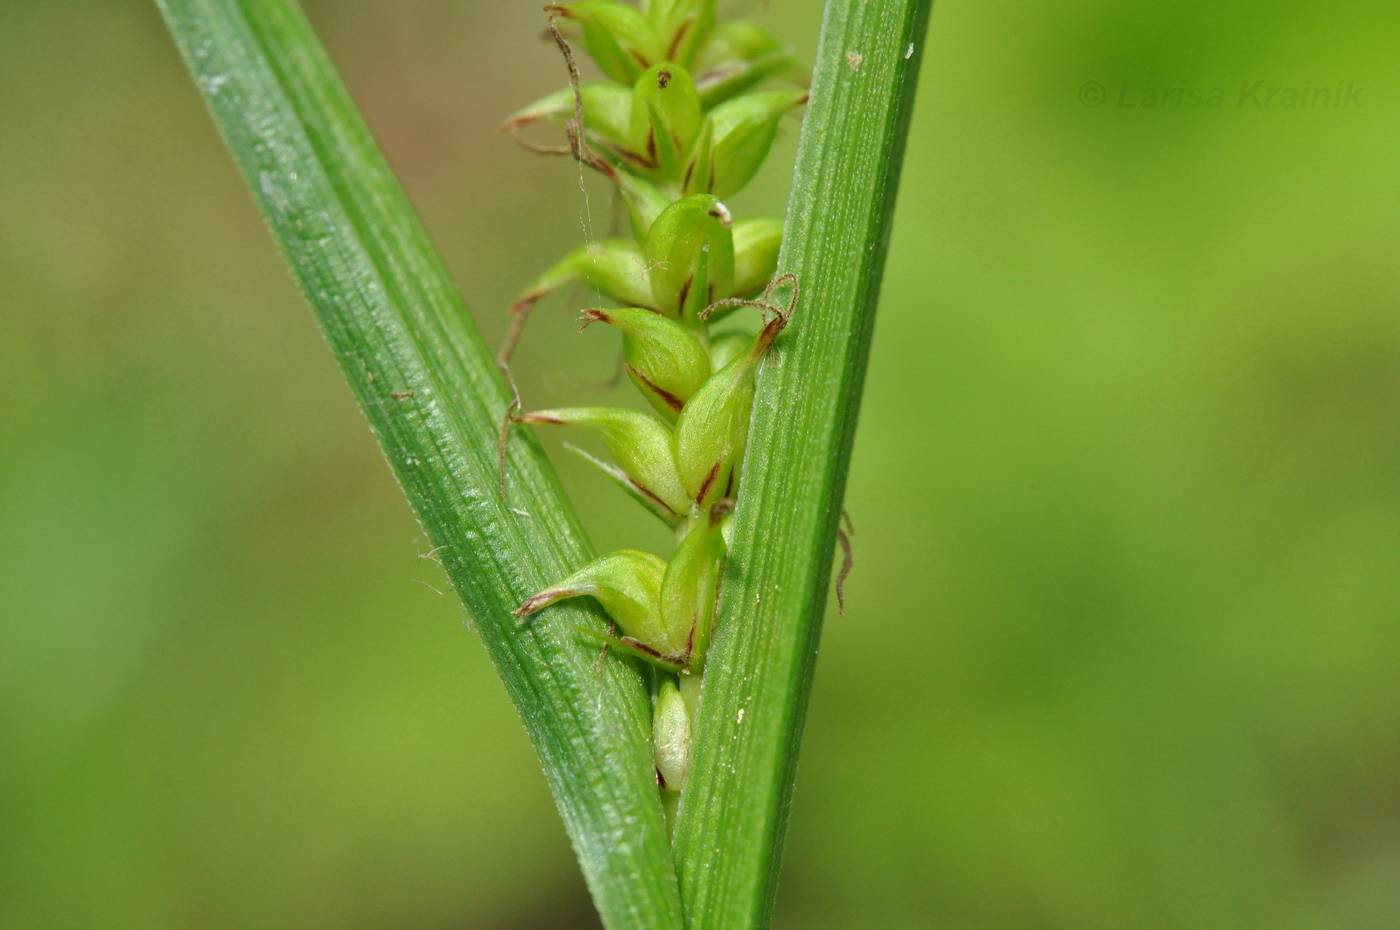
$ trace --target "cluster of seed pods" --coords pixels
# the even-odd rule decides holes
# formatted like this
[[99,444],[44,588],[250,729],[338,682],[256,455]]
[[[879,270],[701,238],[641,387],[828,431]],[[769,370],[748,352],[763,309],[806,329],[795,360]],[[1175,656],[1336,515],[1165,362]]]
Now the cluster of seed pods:
[[[780,221],[764,218],[734,220],[722,200],[746,186],[766,158],[782,117],[806,102],[805,75],[796,59],[771,32],[749,21],[716,22],[715,0],[644,0],[641,9],[611,0],[586,0],[547,8],[552,32],[569,66],[570,86],[514,114],[504,126],[518,138],[525,127],[545,120],[563,125],[569,141],[565,148],[533,150],[567,154],[611,178],[626,205],[635,240],[611,239],[580,246],[534,282],[514,304],[515,321],[500,359],[504,371],[532,304],[566,285],[582,283],[622,306],[583,310],[582,324],[603,323],[621,331],[625,370],[657,415],[616,408],[586,407],[523,411],[518,400],[506,422],[583,427],[601,434],[614,462],[586,457],[677,533],[678,547],[669,562],[637,549],[606,555],[525,602],[515,613],[524,619],[567,597],[596,598],[615,623],[615,636],[580,631],[644,662],[653,681],[653,755],[668,816],[673,816],[688,764],[690,740],[727,546],[725,537],[738,486],[758,368],[797,303],[796,281],[787,275],[773,281],[782,231]],[[564,31],[581,37],[607,81],[581,82]],[[712,333],[712,326],[742,305],[760,308],[760,330]],[[773,79],[794,82],[795,89],[755,90]]]

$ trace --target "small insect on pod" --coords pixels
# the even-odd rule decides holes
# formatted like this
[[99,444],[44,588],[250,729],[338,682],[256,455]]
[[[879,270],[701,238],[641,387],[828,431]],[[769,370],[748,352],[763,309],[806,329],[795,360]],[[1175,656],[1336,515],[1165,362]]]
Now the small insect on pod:
[[[669,561],[632,548],[608,554],[526,600],[515,613],[523,621],[563,599],[590,596],[616,624],[613,634],[581,627],[578,634],[649,666],[653,698],[653,756],[664,808],[673,827],[690,756],[691,741],[726,552],[725,530],[736,500],[758,369],[797,304],[797,281],[789,274],[774,279],[782,234],[782,222],[767,218],[734,219],[724,201],[751,181],[768,154],[782,118],[806,102],[805,72],[775,35],[753,22],[716,22],[715,0],[642,0],[640,8],[611,0],[583,0],[546,8],[551,31],[568,67],[571,85],[515,113],[502,127],[531,151],[570,156],[612,180],[627,210],[634,239],[608,239],[579,246],[533,282],[512,305],[514,321],[498,361],[505,375],[532,305],[562,287],[581,283],[619,306],[583,309],[580,330],[598,322],[621,332],[624,369],[655,414],[595,406],[523,411],[518,396],[502,429],[502,494],[507,494],[505,443],[515,424],[581,427],[601,435],[612,463],[575,449],[676,532],[678,546]],[[761,330],[710,332],[715,324],[744,305],[761,310]],[[581,82],[568,38],[580,39],[607,80]],[[524,134],[538,123],[563,127],[568,144],[551,147],[525,141]],[[791,80],[795,90],[757,90],[771,80]]]

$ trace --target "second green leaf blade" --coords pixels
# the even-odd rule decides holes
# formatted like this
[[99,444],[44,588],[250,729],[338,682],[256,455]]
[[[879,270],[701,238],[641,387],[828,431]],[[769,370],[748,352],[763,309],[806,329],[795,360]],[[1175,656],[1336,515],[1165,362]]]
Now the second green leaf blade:
[[288,264],[312,308],[391,465],[477,626],[538,750],[603,920],[609,928],[681,928],[676,884],[653,775],[648,698],[635,671],[615,661],[598,673],[595,651],[578,640],[574,626],[605,629],[598,611],[572,606],[523,629],[510,613],[528,595],[592,557],[568,505],[534,441],[521,434],[510,443],[511,506],[496,496],[496,429],[509,397],[445,270],[300,10],[293,0],[159,0],[159,6]]

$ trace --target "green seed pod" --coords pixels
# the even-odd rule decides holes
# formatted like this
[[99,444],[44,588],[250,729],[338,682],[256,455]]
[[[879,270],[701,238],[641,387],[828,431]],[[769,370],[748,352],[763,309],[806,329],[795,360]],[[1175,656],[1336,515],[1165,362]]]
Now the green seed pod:
[[790,110],[805,103],[807,99],[806,91],[777,91],[745,95],[715,106],[700,133],[711,133],[712,141],[698,144],[691,164],[687,166],[688,190],[708,190],[718,197],[727,197],[743,188],[754,176],[769,152],[780,120]]
[[693,61],[697,49],[704,45],[715,25],[715,0],[652,0],[647,4],[646,15],[662,43],[667,58],[687,66]]
[[664,62],[642,73],[633,89],[630,122],[631,153],[627,156],[633,167],[662,181],[674,183],[679,180],[702,121],[700,101],[689,73],[682,67],[670,62]]
[[653,311],[637,308],[615,310],[593,309],[584,310],[580,318],[584,326],[599,320],[623,331],[624,363],[630,378],[656,411],[673,423],[686,402],[711,374],[711,361],[700,341],[682,325]]
[[[690,627],[667,626],[660,607],[666,564],[657,556],[637,550],[620,550],[597,560],[555,585],[531,597],[513,614],[523,619],[557,602],[579,596],[591,596],[598,600],[626,636],[618,645],[635,650],[644,658],[660,660],[664,668],[683,668],[687,664],[692,632]],[[589,634],[596,638],[612,642],[610,637]]]
[[611,0],[581,0],[581,2],[545,7],[547,12],[578,22],[582,26],[588,51],[605,75],[623,84],[632,85],[644,70],[664,59],[663,47],[654,28],[637,9]]
[[[630,89],[610,82],[588,82],[579,85],[579,93],[583,104],[585,132],[590,140],[608,151],[625,148],[631,144],[632,93]],[[563,125],[576,116],[576,103],[572,88],[564,88],[518,111],[506,120],[501,129],[518,136],[521,129],[536,122],[547,120]]]
[[677,638],[683,630],[686,645],[683,654],[689,667],[702,669],[709,647],[719,583],[719,575],[727,551],[721,531],[722,520],[733,509],[730,502],[722,501],[702,513],[681,542],[666,569],[660,591],[660,607],[663,626]]
[[686,197],[672,204],[654,222],[646,240],[653,300],[647,304],[693,328],[699,327],[699,312],[711,304],[727,298],[733,293],[734,256],[730,214],[726,207],[713,196],[701,194]]
[[659,623],[659,594],[666,563],[655,555],[637,550],[621,550],[590,563],[558,584],[529,598],[513,615],[523,619],[559,601],[580,596],[593,596],[626,634],[643,641],[644,637],[654,639]]
[[[806,74],[802,62],[791,51],[781,50],[758,56],[752,59],[729,61],[701,74],[696,83],[702,106],[707,110],[734,98],[771,78],[791,75],[800,77]],[[805,87],[805,82],[799,79],[791,82]]]
[[758,24],[750,21],[732,21],[717,25],[697,56],[693,69],[703,105],[707,110],[746,91],[771,78],[786,76],[802,77],[804,70],[800,60],[772,33]]
[[659,593],[666,564],[659,558],[640,550],[620,550],[596,560],[558,584],[531,597],[514,612],[515,617],[524,619],[557,602],[575,597],[590,596],[598,601],[625,635],[620,639],[586,627],[578,628],[580,632],[592,639],[612,645],[669,671],[683,671],[685,662],[681,652],[685,645],[664,630],[659,609]]
[[778,37],[764,26],[749,20],[730,20],[717,24],[711,31],[692,64],[695,73],[699,74],[728,62],[739,60],[748,60],[783,49],[785,45]]
[[738,482],[737,470],[745,447],[754,393],[754,376],[771,343],[786,323],[786,316],[775,316],[751,342],[747,350],[713,375],[689,400],[678,419],[673,436],[675,460],[683,487],[703,511],[718,501],[733,496]]
[[623,240],[604,240],[578,247],[532,284],[512,305],[512,312],[523,313],[539,300],[562,287],[579,281],[624,305],[652,306],[653,302],[646,258],[633,243]]
[[[735,263],[734,294],[741,296],[747,296],[758,292],[768,284],[776,271],[783,231],[783,222],[770,218],[753,218],[736,222],[733,228]],[[718,321],[719,317],[712,316],[710,322]]]
[[666,790],[677,791],[681,789],[688,766],[691,743],[691,719],[675,678],[667,676],[660,682],[653,711],[653,738],[654,760],[660,786]]
[[585,427],[600,432],[620,469],[629,477],[637,493],[681,516],[689,511],[689,498],[681,486],[671,446],[671,431],[664,424],[645,414],[619,408],[585,407],[534,411],[521,415],[520,420],[527,423]]

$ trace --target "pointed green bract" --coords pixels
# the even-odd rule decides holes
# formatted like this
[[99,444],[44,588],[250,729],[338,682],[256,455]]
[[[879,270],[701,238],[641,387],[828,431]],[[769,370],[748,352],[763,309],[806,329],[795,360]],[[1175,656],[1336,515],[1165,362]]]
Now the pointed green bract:
[[590,428],[601,434],[618,466],[633,481],[638,491],[679,515],[689,511],[689,500],[680,483],[671,449],[671,432],[664,424],[645,414],[618,408],[583,407],[533,411],[520,416],[521,422]]
[[699,326],[699,312],[712,303],[729,297],[732,292],[734,271],[732,220],[728,209],[715,196],[699,194],[682,198],[666,209],[653,224],[648,236],[647,247],[653,300],[650,304],[662,312],[693,327]]
[[541,449],[526,435],[508,435],[501,448],[511,483],[509,501],[497,496],[498,429],[513,398],[437,252],[296,0],[159,0],[158,5],[236,164],[302,292],[447,576],[462,599],[535,748],[604,924],[611,930],[681,930],[683,923],[663,812],[657,796],[651,740],[652,694],[630,663],[596,664],[596,654],[572,628],[607,629],[602,609],[585,599],[554,608],[548,617],[524,627],[510,616],[527,596],[567,575],[593,557],[588,541]]
[[667,564],[657,556],[643,551],[628,549],[615,552],[596,560],[568,577],[558,584],[531,597],[514,612],[518,618],[527,618],[551,605],[573,597],[589,596],[598,600],[628,638],[673,665],[687,663],[689,630],[667,625],[664,613],[660,610],[660,597]]
[[625,633],[640,639],[644,635],[653,635],[659,624],[659,594],[666,563],[653,554],[638,550],[620,550],[596,560],[568,577],[558,584],[531,597],[514,612],[516,617],[525,619],[559,601],[588,595],[596,599]]
[[646,309],[624,308],[615,310],[593,309],[583,311],[581,318],[585,325],[596,320],[620,329],[624,335],[624,361],[630,378],[657,412],[670,421],[674,421],[685,403],[711,374],[710,356],[692,332],[673,320]]
[[605,240],[579,247],[534,282],[514,303],[513,310],[527,308],[560,288],[573,283],[580,282],[619,302],[631,305],[650,306],[652,301],[646,258],[636,246],[624,240]]
[[[632,141],[631,127],[632,93],[630,89],[611,82],[585,82],[579,86],[579,96],[583,107],[585,132],[590,141],[608,148],[627,147]],[[518,111],[506,120],[502,129],[515,132],[533,123],[546,120],[562,125],[576,117],[576,100],[572,88],[564,88]]]

